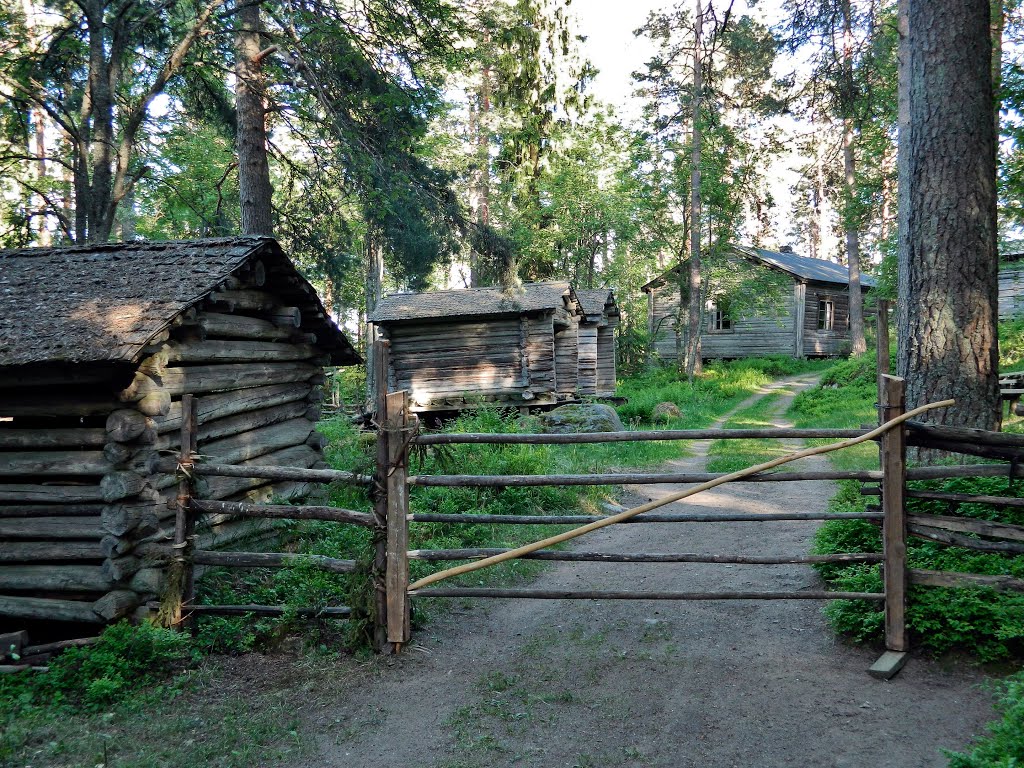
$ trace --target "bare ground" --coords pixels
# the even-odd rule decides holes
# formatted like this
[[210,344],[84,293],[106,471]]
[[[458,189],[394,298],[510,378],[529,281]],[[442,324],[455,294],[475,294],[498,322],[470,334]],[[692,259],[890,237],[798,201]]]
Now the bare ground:
[[[337,696],[318,695],[305,709],[303,731],[321,733],[309,766],[449,768],[496,766],[709,766],[863,766],[903,768],[947,765],[941,749],[962,749],[993,715],[980,669],[916,656],[894,680],[882,683],[866,674],[880,650],[849,646],[831,634],[817,601],[612,602],[508,600],[457,604],[416,634],[413,645],[400,657],[367,664],[338,681]],[[807,566],[556,564],[537,578],[536,587],[717,591],[821,589],[819,577]],[[815,527],[814,522],[619,525],[581,538],[576,545],[587,550],[769,554],[805,554]],[[693,511],[822,510],[835,490],[829,482],[724,486],[680,503]],[[627,488],[621,501],[628,506],[677,488]],[[812,383],[814,377],[797,377],[773,386],[788,393],[778,404],[782,414],[795,391]],[[707,445],[700,445],[697,456],[672,462],[672,470],[702,470]]]

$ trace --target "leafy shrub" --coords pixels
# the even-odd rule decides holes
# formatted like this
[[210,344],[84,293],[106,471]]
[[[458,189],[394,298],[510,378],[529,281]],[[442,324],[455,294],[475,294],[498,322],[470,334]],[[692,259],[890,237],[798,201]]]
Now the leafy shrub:
[[[1024,654],[1024,595],[974,588],[913,587],[908,591],[907,624],[915,644],[938,653],[954,649],[968,652],[985,661],[1013,657]],[[912,538],[908,540],[908,567],[955,572],[1024,577],[1024,557],[982,552]],[[824,523],[816,535],[814,551],[820,554],[847,552],[879,552],[881,544],[878,527],[866,521],[843,520]],[[835,601],[826,610],[835,629],[858,642],[880,639],[885,628],[880,607],[860,601]],[[820,573],[837,589],[845,591],[882,591],[877,567],[827,565],[817,566]],[[968,494],[1014,495],[1005,478],[961,478],[910,484],[914,487]],[[1021,512],[980,504],[961,505],[961,515],[1020,524]],[[846,483],[831,503],[831,511],[861,511],[867,505],[852,483]],[[945,503],[918,499],[907,499],[908,512],[915,514],[947,514]]]
[[92,711],[105,707],[140,688],[165,679],[181,664],[190,658],[193,649],[191,638],[185,634],[146,623],[134,626],[122,621],[105,629],[95,644],[88,647],[69,649],[50,662],[48,673],[37,675],[0,675],[0,713],[10,715],[20,706],[72,706]]
[[996,706],[997,711],[1002,714],[1002,719],[991,724],[988,729],[988,735],[976,744],[970,753],[948,753],[950,768],[1016,768],[1024,764],[1024,672],[1020,672],[999,683],[999,694]]

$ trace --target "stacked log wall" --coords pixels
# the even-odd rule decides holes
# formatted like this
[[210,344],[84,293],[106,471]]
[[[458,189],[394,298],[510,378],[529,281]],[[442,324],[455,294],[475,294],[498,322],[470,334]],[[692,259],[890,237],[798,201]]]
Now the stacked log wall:
[[605,323],[598,326],[597,333],[597,347],[596,386],[598,395],[604,397],[614,397],[616,386],[616,342],[615,331],[618,324],[618,317],[608,317]]
[[998,277],[998,311],[1000,320],[1008,320],[1024,316],[1024,263],[1008,263],[1000,266]]
[[[198,397],[199,453],[212,462],[246,465],[322,466],[323,438],[313,430],[321,409],[324,357],[314,335],[302,329],[303,313],[320,312],[317,306],[284,306],[277,296],[232,277],[223,289],[181,316],[147,348],[133,375],[106,376],[107,389],[100,384],[44,390],[27,380],[19,387],[0,390],[0,584],[0,617],[7,623],[37,619],[105,623],[130,614],[162,590],[164,569],[135,554],[139,545],[172,539],[177,496],[176,477],[157,470],[157,458],[178,452],[182,394]],[[297,498],[311,490],[308,485],[241,478],[203,478],[196,491],[201,498],[256,502]],[[197,521],[198,547],[225,547],[272,530],[273,522],[216,515]]]
[[[849,294],[846,289],[809,283],[806,288],[803,331],[803,355],[808,356],[822,356],[829,357],[848,354],[850,350],[849,313]],[[819,329],[819,304],[820,300],[832,302],[833,308],[833,325],[831,329]]]
[[580,324],[578,334],[578,388],[581,394],[588,395],[596,395],[598,391],[598,324],[584,321]]
[[568,318],[568,327],[556,330],[554,338],[557,391],[560,395],[569,396],[575,395],[578,387],[578,342],[579,320],[578,316],[573,315]]

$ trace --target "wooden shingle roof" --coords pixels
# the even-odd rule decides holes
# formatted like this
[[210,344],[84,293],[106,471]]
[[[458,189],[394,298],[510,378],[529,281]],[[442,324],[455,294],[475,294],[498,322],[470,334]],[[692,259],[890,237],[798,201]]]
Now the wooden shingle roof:
[[607,288],[598,289],[576,289],[575,292],[584,313],[589,316],[599,316],[607,313],[612,316],[618,316],[619,312],[612,289]]
[[44,363],[137,362],[145,346],[180,314],[217,290],[226,279],[252,259],[261,258],[268,271],[267,291],[281,294],[290,304],[303,304],[303,327],[318,334],[318,345],[329,351],[337,365],[360,360],[342,331],[330,319],[312,286],[302,279],[274,239],[263,237],[237,237],[183,241],[117,243],[42,249],[38,248],[0,251],[0,367]]
[[521,292],[510,294],[493,287],[391,295],[381,299],[376,308],[368,317],[369,322],[381,324],[411,320],[429,320],[470,316],[495,316],[545,311],[566,306],[566,300],[573,302],[575,295],[567,281],[552,281],[523,284]]

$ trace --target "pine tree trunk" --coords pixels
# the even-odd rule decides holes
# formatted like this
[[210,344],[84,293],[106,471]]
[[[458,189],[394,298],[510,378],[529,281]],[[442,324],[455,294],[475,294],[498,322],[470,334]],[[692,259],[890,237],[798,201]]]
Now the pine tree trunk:
[[[365,292],[366,316],[372,314],[383,295],[383,255],[380,240],[372,230],[367,233],[365,240],[366,273]],[[375,395],[377,386],[374,343],[378,337],[376,326],[368,322],[365,328],[365,350],[368,411],[375,407]]]
[[[853,105],[854,97],[852,13],[850,0],[842,0],[844,46],[843,51],[843,148],[846,200],[848,208],[856,198],[856,166],[854,140]],[[859,355],[866,352],[864,329],[862,296],[860,284],[860,245],[858,223],[848,210],[844,216],[847,259],[849,274],[849,319],[852,354]]]
[[906,153],[906,212],[901,214],[899,265],[899,373],[907,379],[908,407],[945,398],[956,398],[957,405],[938,413],[935,420],[958,426],[997,429],[1001,415],[997,366],[997,253],[995,160],[989,0],[909,0],[908,137],[900,136],[900,154]]
[[273,235],[272,195],[267,154],[266,116],[262,73],[260,29],[260,4],[247,2],[238,8],[235,45],[236,51],[236,101],[237,123],[236,141],[241,209],[241,233],[247,235]]
[[693,63],[693,83],[690,220],[689,296],[687,352],[687,375],[689,379],[702,372],[700,334],[701,303],[702,299],[701,280],[700,214],[701,210],[701,100],[703,84],[701,54],[703,13],[701,0],[696,0],[695,33]]

